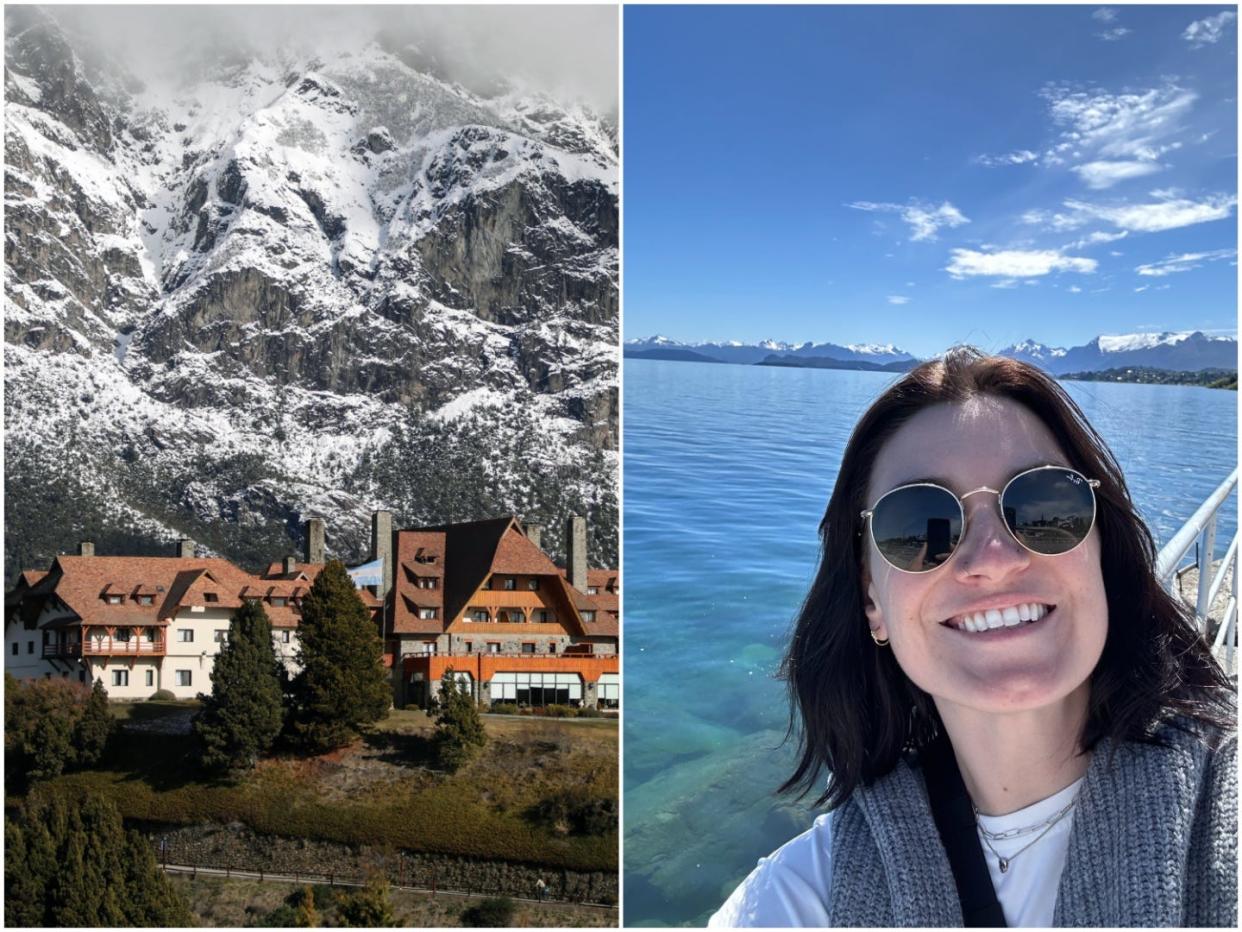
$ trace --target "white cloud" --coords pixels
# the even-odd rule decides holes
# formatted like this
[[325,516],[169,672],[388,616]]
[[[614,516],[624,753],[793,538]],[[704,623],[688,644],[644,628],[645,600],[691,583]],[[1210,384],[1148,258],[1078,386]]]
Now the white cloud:
[[1092,13],[1092,18],[1101,22],[1111,22],[1116,18],[1118,11],[1116,8],[1108,7],[1100,7]]
[[990,167],[1036,163],[1039,159],[1039,155],[1034,151],[1024,149],[996,156],[980,155],[975,157],[974,161],[979,164]]
[[851,208],[866,211],[896,212],[910,227],[912,241],[934,241],[940,228],[954,228],[970,222],[957,208],[947,201],[938,206],[913,201],[906,205],[859,201],[845,205]]
[[889,295],[887,298],[888,303],[894,305],[904,305],[909,303],[910,299],[908,296],[896,295]]
[[1069,293],[1077,294],[1082,292],[1082,288],[1076,285],[1072,285],[1067,289]]
[[1226,10],[1216,15],[1192,22],[1182,34],[1183,38],[1190,43],[1192,48],[1198,48],[1218,42],[1222,36],[1227,25],[1236,19],[1236,12]]
[[1216,195],[1199,202],[1183,198],[1170,198],[1142,204],[1103,205],[1067,200],[1064,206],[1080,216],[1106,220],[1119,229],[1134,232],[1158,232],[1228,218],[1232,213],[1237,197]]
[[[1095,231],[1080,239],[1064,247],[1065,250],[1073,251],[1087,247],[1115,241],[1126,238],[1129,234],[1125,230],[1114,233]],[[1114,256],[1122,254],[1115,252],[1111,252]]]
[[1157,262],[1138,266],[1135,270],[1140,276],[1163,277],[1172,274],[1186,272],[1199,267],[1206,262],[1210,262],[1237,257],[1237,249],[1222,249],[1207,252],[1195,253],[1186,253],[1179,255],[1171,255]]
[[1018,283],[1017,279],[1004,279],[993,283],[989,286],[996,289],[1012,289],[1017,287]]
[[950,263],[945,270],[953,277],[959,279],[972,276],[995,276],[1003,278],[1027,278],[1044,275],[1058,271],[1071,271],[1081,273],[1093,273],[1099,264],[1093,259],[1067,256],[1058,250],[1004,250],[993,252],[982,252],[969,249],[959,248],[952,250]]
[[1118,41],[1123,38],[1132,31],[1128,28],[1119,26],[1096,34],[1096,36],[1104,41]]
[[1115,94],[1075,90],[1063,85],[1047,85],[1040,94],[1048,101],[1051,118],[1061,127],[1064,140],[1081,149],[1093,151],[1097,158],[1155,160],[1173,147],[1166,141],[1182,130],[1181,122],[1198,98],[1195,93],[1172,84],[1138,93]]
[[1162,170],[1163,166],[1156,162],[1148,161],[1097,161],[1076,166],[1072,169],[1090,189],[1106,189],[1123,180],[1148,175]]

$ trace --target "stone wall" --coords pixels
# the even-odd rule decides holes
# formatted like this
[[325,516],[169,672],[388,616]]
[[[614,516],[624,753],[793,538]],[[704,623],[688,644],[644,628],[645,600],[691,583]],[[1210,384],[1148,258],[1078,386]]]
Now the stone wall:
[[377,848],[259,834],[238,822],[227,825],[165,826],[151,823],[136,825],[149,839],[159,860],[170,864],[286,874],[301,873],[349,879],[361,878],[378,869],[394,884],[496,895],[535,897],[536,881],[541,877],[547,882],[549,899],[614,904],[618,901],[618,878],[616,873],[569,871],[505,862]]

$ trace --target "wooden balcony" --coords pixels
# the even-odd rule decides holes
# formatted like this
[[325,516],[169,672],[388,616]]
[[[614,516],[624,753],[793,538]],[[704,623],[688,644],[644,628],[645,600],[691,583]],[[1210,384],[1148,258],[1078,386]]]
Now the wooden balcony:
[[150,640],[137,636],[124,640],[108,637],[102,638],[92,637],[82,641],[82,656],[165,656],[166,646],[163,637]]
[[65,640],[42,644],[42,656],[47,659],[75,659],[81,656],[81,643],[77,641],[71,641]]

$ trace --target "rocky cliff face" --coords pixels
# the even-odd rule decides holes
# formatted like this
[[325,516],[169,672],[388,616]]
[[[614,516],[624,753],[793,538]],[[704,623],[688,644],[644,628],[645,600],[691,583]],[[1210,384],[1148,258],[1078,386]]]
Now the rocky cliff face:
[[239,560],[257,562],[295,548],[301,519],[315,513],[329,520],[329,550],[348,559],[362,556],[369,510],[386,506],[408,525],[518,512],[555,530],[571,509],[591,514],[596,560],[616,560],[617,341],[617,151],[613,126],[585,109],[499,87],[486,98],[420,69],[416,51],[372,44],[326,59],[301,59],[282,53],[201,66],[180,86],[144,86],[35,8],[6,10],[5,200],[7,577],[88,535],[136,550],[184,534]]

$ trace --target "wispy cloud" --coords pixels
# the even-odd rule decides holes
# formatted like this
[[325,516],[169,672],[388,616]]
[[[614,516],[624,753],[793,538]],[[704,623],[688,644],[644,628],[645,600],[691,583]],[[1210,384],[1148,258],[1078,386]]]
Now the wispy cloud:
[[954,228],[971,222],[957,208],[947,201],[938,206],[915,201],[905,205],[864,201],[858,201],[845,205],[851,208],[864,211],[895,212],[910,228],[912,241],[934,241],[940,228]]
[[1088,187],[1096,190],[1108,188],[1123,180],[1148,175],[1162,170],[1163,166],[1153,161],[1095,161],[1076,166],[1072,169]]
[[1184,198],[1159,199],[1153,202],[1137,204],[1105,205],[1068,200],[1063,205],[1085,222],[1090,219],[1101,219],[1113,224],[1118,229],[1133,232],[1158,232],[1227,218],[1231,216],[1237,197],[1216,195],[1201,201],[1194,201]]
[[945,270],[953,277],[958,279],[977,276],[991,276],[1010,279],[1038,277],[1054,272],[1069,271],[1087,274],[1095,271],[1098,264],[1094,259],[1064,255],[1060,250],[1005,250],[985,252],[962,248],[952,250],[950,263]]
[[1216,15],[1192,22],[1185,30],[1182,35],[1184,39],[1190,43],[1192,48],[1200,48],[1210,44],[1214,44],[1221,39],[1228,24],[1236,20],[1236,12],[1226,10]]
[[[1128,231],[1123,230],[1118,232],[1095,231],[1080,239],[1065,246],[1065,250],[1072,251],[1123,239],[1129,235]],[[1109,254],[1116,256],[1121,255],[1120,253],[1113,251]]]
[[1118,26],[1095,34],[1097,37],[1104,41],[1118,41],[1122,39],[1132,31],[1126,27]]
[[1116,19],[1118,12],[1117,8],[1107,7],[1102,7],[1095,10],[1092,14],[1092,18],[1100,22],[1108,23]]
[[1018,165],[1028,163],[1036,163],[1039,159],[1039,155],[1034,151],[1024,149],[1000,155],[977,155],[974,160],[977,164],[981,164],[990,167],[1009,165]]
[[1067,290],[1070,293],[1077,294],[1081,293],[1083,289],[1077,285],[1070,285]]
[[1157,262],[1138,266],[1135,270],[1139,275],[1155,277],[1161,277],[1189,271],[1200,267],[1205,263],[1237,257],[1237,249],[1223,249],[1205,252],[1171,255]]
[[898,295],[889,295],[887,298],[888,303],[894,305],[904,305],[909,303],[910,299],[908,296]]

